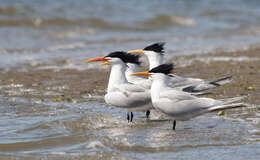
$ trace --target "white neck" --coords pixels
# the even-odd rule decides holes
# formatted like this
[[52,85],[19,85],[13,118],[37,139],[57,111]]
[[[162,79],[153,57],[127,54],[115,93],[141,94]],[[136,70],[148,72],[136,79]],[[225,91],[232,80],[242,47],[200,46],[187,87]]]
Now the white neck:
[[164,56],[161,54],[153,52],[154,53],[150,53],[146,54],[148,58],[149,62],[149,68],[150,70],[154,68],[155,67],[159,66],[159,65],[163,64],[164,60]]
[[125,74],[126,76],[127,81],[135,84],[139,81],[142,80],[146,79],[145,78],[137,76],[131,76],[132,73],[135,73],[140,71],[140,66],[136,64],[128,63],[127,62],[127,66]]
[[166,87],[167,89],[170,80],[168,79],[170,79],[169,76],[166,75],[161,73],[157,73],[153,75],[152,76],[152,80],[151,93],[151,97],[154,102],[155,99],[155,101],[159,98],[160,92],[161,91],[163,91]]
[[108,86],[107,91],[108,92],[112,91],[114,87],[114,85],[123,84],[128,82],[125,76],[126,65],[122,62],[117,64],[112,64],[111,72],[110,74]]
[[126,72],[126,76],[131,75],[129,74],[135,73],[140,71],[140,69],[139,65],[131,63],[127,63],[127,66],[125,74]]

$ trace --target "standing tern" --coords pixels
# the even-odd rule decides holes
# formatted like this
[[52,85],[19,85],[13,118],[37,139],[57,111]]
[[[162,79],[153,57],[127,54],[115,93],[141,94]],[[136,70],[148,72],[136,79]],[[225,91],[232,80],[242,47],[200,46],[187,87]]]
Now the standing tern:
[[[223,85],[230,82],[232,77],[230,76],[224,77],[217,79],[209,81],[197,78],[187,78],[175,75],[174,76],[171,80],[172,86],[172,87],[176,87],[181,90],[188,92],[199,92],[218,87],[219,86]],[[147,56],[149,63],[149,67],[150,71],[151,69],[160,65],[164,63],[164,47],[165,43],[161,42],[157,43],[155,43],[146,47],[143,49],[128,51],[128,53],[137,54],[143,54]]]
[[[113,52],[104,57],[100,57],[87,60],[85,61],[87,62],[91,62],[104,61],[103,65],[110,65],[112,66],[108,84],[106,96],[105,94],[105,102],[110,105],[121,108],[126,109],[128,113],[127,112],[127,117],[128,121],[132,122],[133,118],[133,113],[131,112],[145,112],[153,108],[152,106],[151,99],[150,89],[146,89],[143,87],[128,82],[126,78],[125,73],[127,67],[126,63],[135,63],[137,60],[137,56],[120,51],[116,52]],[[129,114],[130,111],[130,116]]]
[[[141,63],[139,59],[140,59],[140,55],[136,55],[136,59],[137,60],[133,61],[127,63],[126,62],[127,66],[125,73],[126,78],[128,82],[138,85],[145,88],[146,89],[150,90],[151,86],[151,80],[147,78],[136,76],[131,76],[132,73],[139,72],[140,70],[140,63]],[[149,118],[150,112],[150,110],[147,110],[146,113],[146,118]]]
[[154,108],[171,117],[174,119],[173,126],[172,130],[175,130],[176,120],[184,121],[203,114],[214,111],[227,109],[240,107],[245,106],[243,103],[233,103],[245,97],[239,97],[231,98],[227,99],[217,100],[210,98],[199,98],[187,92],[180,91],[173,88],[169,86],[169,84],[171,77],[169,76],[173,68],[173,63],[168,64],[163,64],[156,67],[147,72],[139,72],[131,74],[134,76],[150,76],[152,80],[151,93],[152,103]]

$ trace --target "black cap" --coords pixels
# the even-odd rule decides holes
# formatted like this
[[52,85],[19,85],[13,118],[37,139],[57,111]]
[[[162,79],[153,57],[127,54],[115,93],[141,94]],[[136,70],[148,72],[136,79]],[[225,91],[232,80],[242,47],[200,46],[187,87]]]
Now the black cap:
[[112,52],[110,53],[106,56],[104,57],[110,57],[119,58],[125,63],[132,63],[140,65],[140,60],[139,62],[140,55],[132,54],[127,53],[123,51],[115,51],[117,52]]
[[164,53],[164,48],[165,42],[157,42],[159,43],[155,43],[144,48],[143,50],[149,51],[153,51],[159,53]]
[[167,64],[163,64],[158,66],[154,68],[149,71],[151,73],[163,73],[167,75],[171,73],[174,67],[174,64],[172,63],[165,63]]

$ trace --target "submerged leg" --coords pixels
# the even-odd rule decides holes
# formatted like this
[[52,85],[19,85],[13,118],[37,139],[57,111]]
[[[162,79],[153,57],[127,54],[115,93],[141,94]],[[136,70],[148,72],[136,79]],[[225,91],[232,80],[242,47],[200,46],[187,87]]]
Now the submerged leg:
[[147,110],[146,113],[146,118],[148,119],[150,114],[150,110]]
[[127,116],[128,124],[130,121],[130,117],[129,112],[127,112]]
[[173,123],[173,128],[171,129],[175,130],[176,124],[176,120],[174,120]]
[[130,118],[130,122],[132,122],[133,118],[133,112],[130,112],[131,116]]

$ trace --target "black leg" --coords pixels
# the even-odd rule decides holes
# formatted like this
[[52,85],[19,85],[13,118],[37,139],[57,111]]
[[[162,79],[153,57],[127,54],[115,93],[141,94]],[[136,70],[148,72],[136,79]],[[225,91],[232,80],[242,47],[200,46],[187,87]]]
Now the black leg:
[[175,130],[176,124],[176,120],[174,120],[173,123],[173,128],[171,129]]
[[131,116],[130,118],[130,122],[134,121],[133,120],[133,112],[130,112]]
[[129,112],[127,112],[127,117],[128,122],[129,124],[130,120]]
[[148,120],[150,113],[150,111],[148,109],[146,112],[146,117]]

